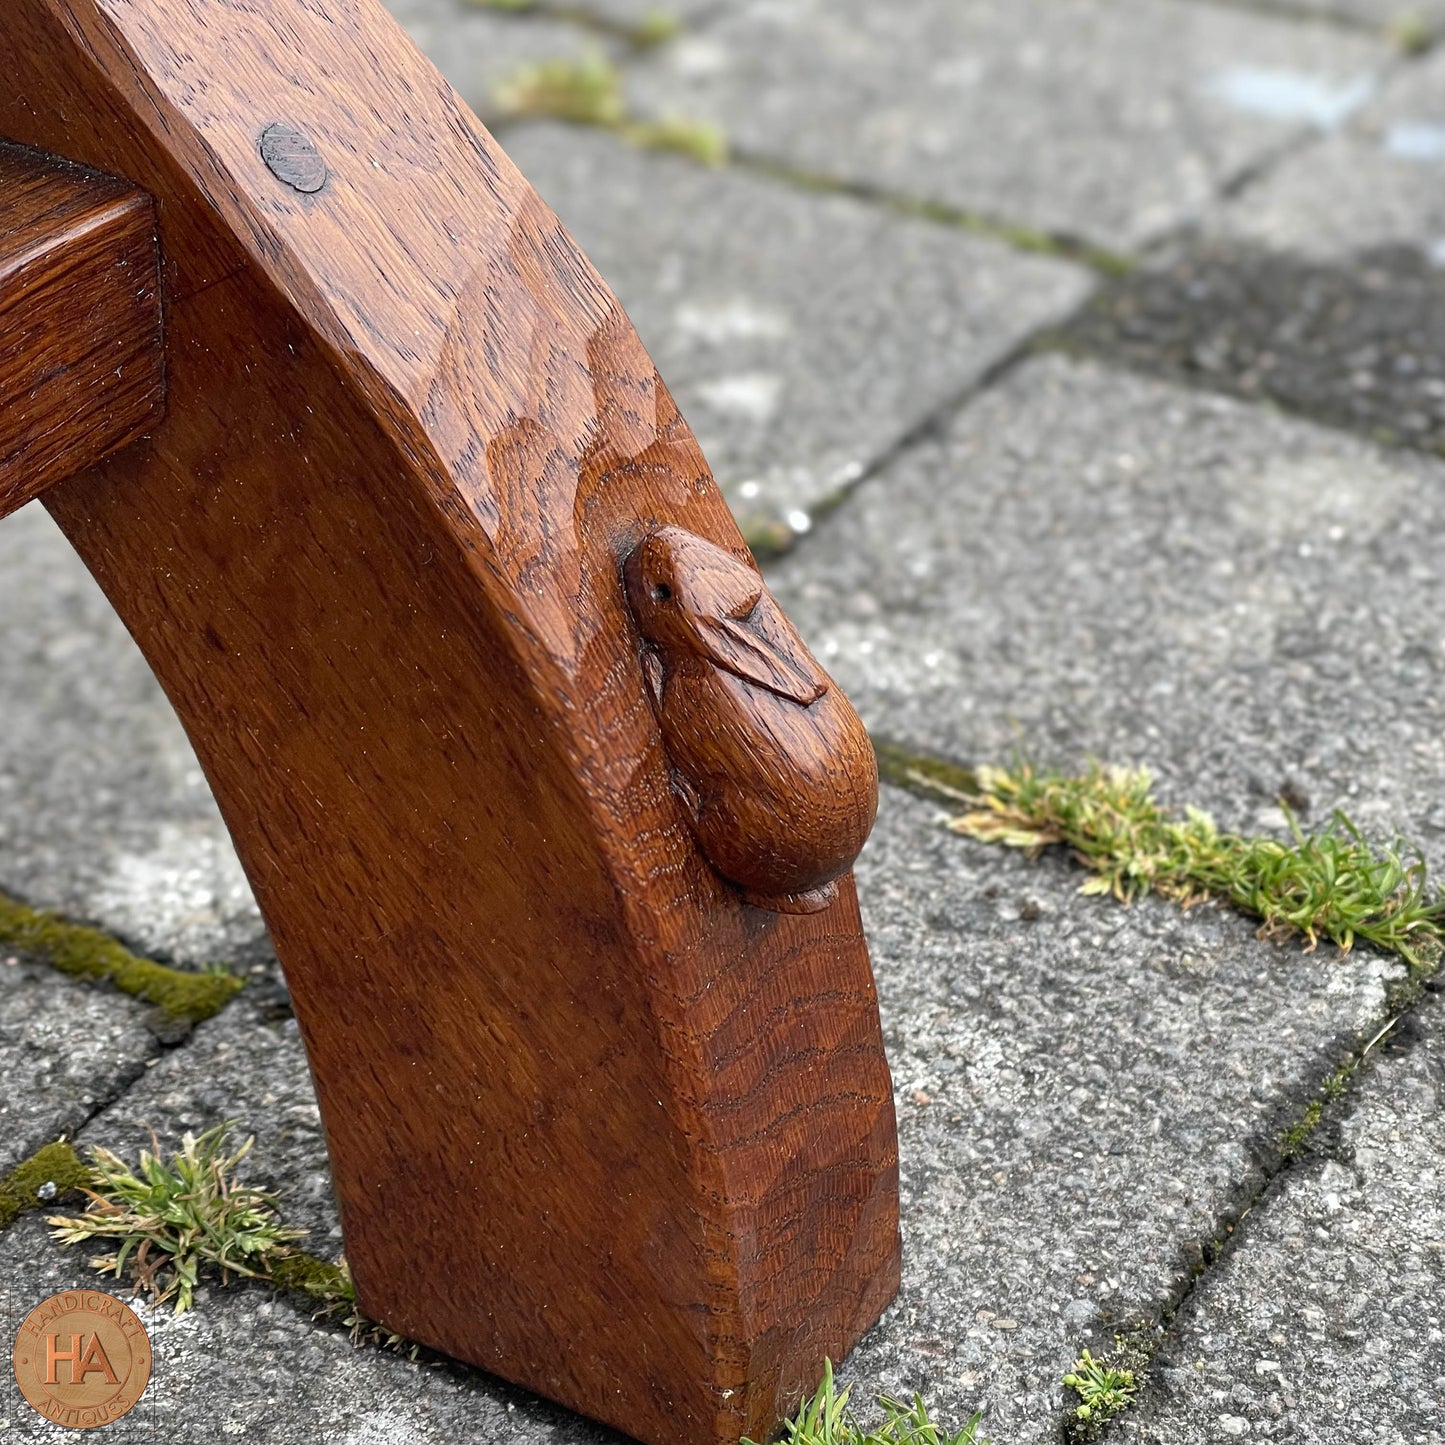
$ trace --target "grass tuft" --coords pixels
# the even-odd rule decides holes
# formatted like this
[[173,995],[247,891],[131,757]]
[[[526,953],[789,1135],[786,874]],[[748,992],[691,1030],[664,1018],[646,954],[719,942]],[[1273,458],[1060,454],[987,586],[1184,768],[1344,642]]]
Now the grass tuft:
[[[793,1419],[784,1422],[782,1440],[788,1445],[988,1445],[986,1438],[977,1433],[982,1416],[977,1414],[954,1435],[939,1429],[929,1418],[920,1397],[915,1396],[911,1408],[885,1396],[878,1401],[886,1419],[878,1430],[866,1430],[858,1424],[849,1407],[850,1388],[837,1389],[830,1360],[825,1362],[824,1377],[812,1399],[802,1403]],[[745,1437],[740,1445],[756,1445]]]
[[82,1216],[47,1216],[54,1238],[64,1247],[99,1239],[116,1242],[115,1253],[91,1258],[90,1265],[119,1279],[130,1276],[136,1294],[149,1293],[157,1304],[173,1298],[176,1314],[191,1308],[205,1266],[218,1271],[223,1286],[234,1276],[254,1279],[321,1304],[321,1315],[337,1317],[357,1345],[378,1345],[417,1358],[421,1347],[362,1314],[346,1260],[331,1263],[293,1247],[308,1231],[283,1224],[274,1192],[238,1180],[235,1172],[254,1146],[254,1136],[229,1153],[225,1142],[233,1124],[227,1121],[197,1136],[184,1135],[180,1151],[168,1161],[160,1158],[159,1146],[141,1152],[134,1172],[112,1151],[93,1146],[89,1168],[64,1144],[49,1146],[0,1184],[0,1228],[6,1223],[7,1192],[22,1194],[36,1181],[53,1180],[58,1192],[80,1190],[92,1201]]
[[1260,936],[1275,939],[1302,937],[1311,950],[1327,938],[1345,952],[1362,940],[1422,970],[1437,966],[1445,940],[1445,895],[1430,882],[1421,852],[1397,838],[1393,846],[1375,848],[1345,814],[1337,811],[1324,829],[1306,834],[1285,806],[1291,841],[1221,832],[1207,814],[1190,807],[1179,817],[1158,804],[1148,770],[1091,765],[1086,774],[1070,776],[1021,763],[1012,769],[979,767],[974,809],[951,821],[952,830],[981,841],[999,843],[1035,854],[1051,845],[1064,845],[1096,875],[1085,883],[1083,893],[1109,894],[1126,904],[1152,891],[1186,908],[1212,900],[1224,902],[1262,920]]
[[708,165],[722,165],[728,157],[726,135],[715,125],[678,116],[645,121],[629,115],[621,73],[605,55],[595,52],[578,59],[556,58],[524,66],[493,88],[493,101],[508,118],[546,118],[609,130],[640,148],[678,151]]
[[34,909],[0,893],[0,946],[32,954],[69,976],[92,981],[108,980],[120,991],[161,1008],[171,1017],[197,1023],[216,1015],[244,984],[243,980],[222,970],[197,973],[171,968],[132,953],[114,939],[96,929],[73,924],[52,913]]
[[137,1293],[148,1292],[158,1304],[174,1297],[176,1314],[191,1307],[203,1265],[219,1269],[223,1285],[233,1275],[270,1280],[275,1263],[290,1256],[292,1244],[308,1232],[283,1225],[277,1212],[275,1194],[237,1181],[236,1169],[252,1148],[254,1137],[228,1154],[225,1140],[232,1126],[228,1121],[197,1136],[185,1134],[180,1151],[166,1162],[158,1149],[142,1150],[134,1173],[115,1153],[100,1147],[91,1148],[92,1184],[84,1190],[92,1201],[83,1216],[48,1216],[55,1238],[65,1247],[98,1239],[118,1242],[116,1253],[90,1259],[91,1266],[121,1279],[129,1268]]

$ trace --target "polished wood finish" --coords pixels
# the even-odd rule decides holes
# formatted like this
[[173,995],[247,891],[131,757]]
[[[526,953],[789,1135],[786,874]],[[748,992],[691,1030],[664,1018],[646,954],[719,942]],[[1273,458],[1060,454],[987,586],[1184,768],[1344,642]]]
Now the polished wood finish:
[[854,709],[822,670],[768,591],[755,566],[713,543],[675,526],[659,528],[644,539],[624,564],[629,601],[648,648],[642,657],[674,784],[702,852],[722,875],[741,886],[746,901],[772,911],[810,914],[825,909],[838,897],[838,879],[851,868],[876,820],[879,775],[872,745]]
[[164,386],[158,251],[153,203],[135,187],[20,147],[0,144],[0,519],[55,483],[100,461],[156,425],[163,410]]
[[[623,578],[627,559],[662,528],[679,527],[749,569],[753,565],[693,439],[616,300],[486,132],[373,0],[9,0],[0,28],[0,133],[125,176],[157,197],[167,291],[168,417],[150,439],[48,492],[45,500],[126,621],[173,699],[213,786],[283,961],[320,1099],[349,1257],[364,1311],[407,1336],[481,1365],[658,1445],[725,1445],[763,1433],[881,1312],[899,1280],[896,1130],[876,1000],[851,876],[812,914],[758,909],[706,857],[675,783]],[[872,786],[851,754],[824,767],[858,797]]]

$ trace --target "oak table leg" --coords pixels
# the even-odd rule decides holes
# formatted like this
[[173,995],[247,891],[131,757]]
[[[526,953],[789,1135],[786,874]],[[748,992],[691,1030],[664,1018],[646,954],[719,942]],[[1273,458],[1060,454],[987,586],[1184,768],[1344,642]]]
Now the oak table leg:
[[0,134],[122,177],[156,199],[166,312],[166,411],[134,445],[50,485],[43,498],[138,640],[182,718],[224,813],[285,968],[320,1099],[349,1257],[364,1311],[396,1330],[662,1445],[728,1445],[757,1435],[879,1316],[899,1279],[896,1133],[874,988],[849,867],[872,819],[877,777],[858,721],[769,598],[691,435],[614,297],[487,133],[373,0],[10,0],[0,24]]

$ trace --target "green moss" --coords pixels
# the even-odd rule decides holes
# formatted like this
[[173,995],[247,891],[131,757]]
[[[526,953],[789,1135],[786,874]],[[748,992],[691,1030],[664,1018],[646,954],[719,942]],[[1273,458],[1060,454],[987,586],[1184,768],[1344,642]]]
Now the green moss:
[[1408,11],[1397,16],[1387,27],[1387,39],[1401,53],[1408,56],[1417,56],[1429,50],[1433,42],[1433,32],[1429,20],[1417,11]]
[[1319,1098],[1310,1102],[1301,1118],[1289,1127],[1281,1138],[1279,1149],[1281,1160],[1287,1160],[1296,1157],[1302,1152],[1307,1142],[1319,1125],[1323,1111],[1323,1102]]
[[639,119],[628,112],[621,72],[604,54],[593,52],[580,59],[556,58],[520,67],[493,89],[493,102],[509,118],[546,118],[608,130],[640,148],[673,150],[709,165],[719,165],[727,159],[727,142],[724,133],[714,125],[679,116],[650,120]]
[[1087,1445],[1100,1438],[1109,1423],[1136,1402],[1140,1379],[1151,1363],[1157,1342],[1142,1328],[1125,1335],[1116,1335],[1113,1349],[1097,1358],[1085,1348],[1061,1383],[1078,1398],[1062,1434],[1069,1445]]
[[56,914],[30,908],[0,893],[0,945],[38,956],[67,976],[92,981],[109,980],[119,991],[157,1006],[173,1017],[196,1023],[213,1016],[244,986],[242,979],[221,970],[195,973],[174,969],[134,955],[114,939],[97,930],[67,922]]
[[675,151],[705,165],[716,167],[727,163],[729,149],[725,132],[716,125],[679,116],[671,116],[655,121],[629,121],[618,128],[620,134],[632,144],[642,149]]
[[640,48],[647,48],[661,44],[676,37],[683,27],[677,17],[664,10],[658,9],[647,13],[631,31],[631,39]]
[[344,1264],[328,1262],[303,1251],[293,1251],[270,1260],[270,1280],[278,1289],[303,1295],[317,1302],[355,1304],[355,1287]]
[[932,801],[953,802],[973,802],[980,792],[977,776],[972,769],[911,750],[888,740],[874,737],[873,742],[881,779],[886,782]]
[[[58,1141],[46,1145],[0,1180],[0,1230],[6,1228],[23,1212],[50,1205],[54,1199],[88,1186],[92,1174],[67,1141]],[[43,1200],[37,1191],[53,1182],[56,1191],[48,1198]]]

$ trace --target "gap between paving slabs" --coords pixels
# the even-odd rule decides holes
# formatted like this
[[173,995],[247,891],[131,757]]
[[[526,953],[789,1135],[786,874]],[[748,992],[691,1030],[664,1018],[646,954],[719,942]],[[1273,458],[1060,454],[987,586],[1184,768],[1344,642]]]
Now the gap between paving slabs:
[[112,936],[97,929],[67,921],[55,912],[36,909],[0,892],[0,950],[8,949],[37,957],[68,977],[92,983],[107,983],[121,993],[155,1006],[173,1024],[185,1029],[214,1016],[244,987],[244,979],[220,967],[198,972],[177,969],[133,953]]
[[8,1080],[0,1102],[0,1174],[50,1139],[74,1133],[131,1087],[169,1048],[184,1041],[198,1022],[216,1015],[241,986],[241,979],[219,971],[188,973],[136,955],[110,935],[0,895],[0,1069]]
[[[1296,1118],[1280,1132],[1276,1144],[1258,1160],[1259,1170],[1235,1214],[1202,1244],[1186,1279],[1154,1320],[1138,1319],[1115,1334],[1113,1349],[1096,1345],[1097,1362],[1085,1346],[1080,1363],[1089,1367],[1082,1377],[1072,1372],[1065,1379],[1081,1400],[1096,1398],[1089,1386],[1105,1380],[1104,1366],[1115,1366],[1128,1373],[1109,1379],[1128,1386],[1120,1395],[1098,1390],[1105,1407],[1066,1413],[1061,1429],[1065,1442],[1092,1442],[1143,1398],[1153,1401],[1161,1386],[1150,1368],[1156,1352],[1202,1284],[1239,1246],[1238,1225],[1279,1196],[1291,1166],[1312,1153],[1315,1137],[1336,1127],[1355,1101],[1376,1049],[1402,1027],[1410,1038],[1410,1019],[1436,984],[1441,939],[1439,889],[1428,894],[1434,906],[1426,940],[1416,942],[1409,974],[1388,989],[1379,1027],[1347,1043],[1334,1067],[1319,1080]],[[997,808],[1012,797],[997,784],[1000,770],[975,769],[891,741],[874,740],[884,782],[965,815],[950,822],[951,830],[977,839],[1028,847],[1028,835],[1017,831],[1010,837],[994,814],[977,810],[991,798]],[[1107,891],[1098,873],[1080,891]],[[1069,845],[1045,834],[1044,846]],[[1424,893],[1423,858],[1419,883]],[[1117,836],[1106,826],[1104,836]]]

